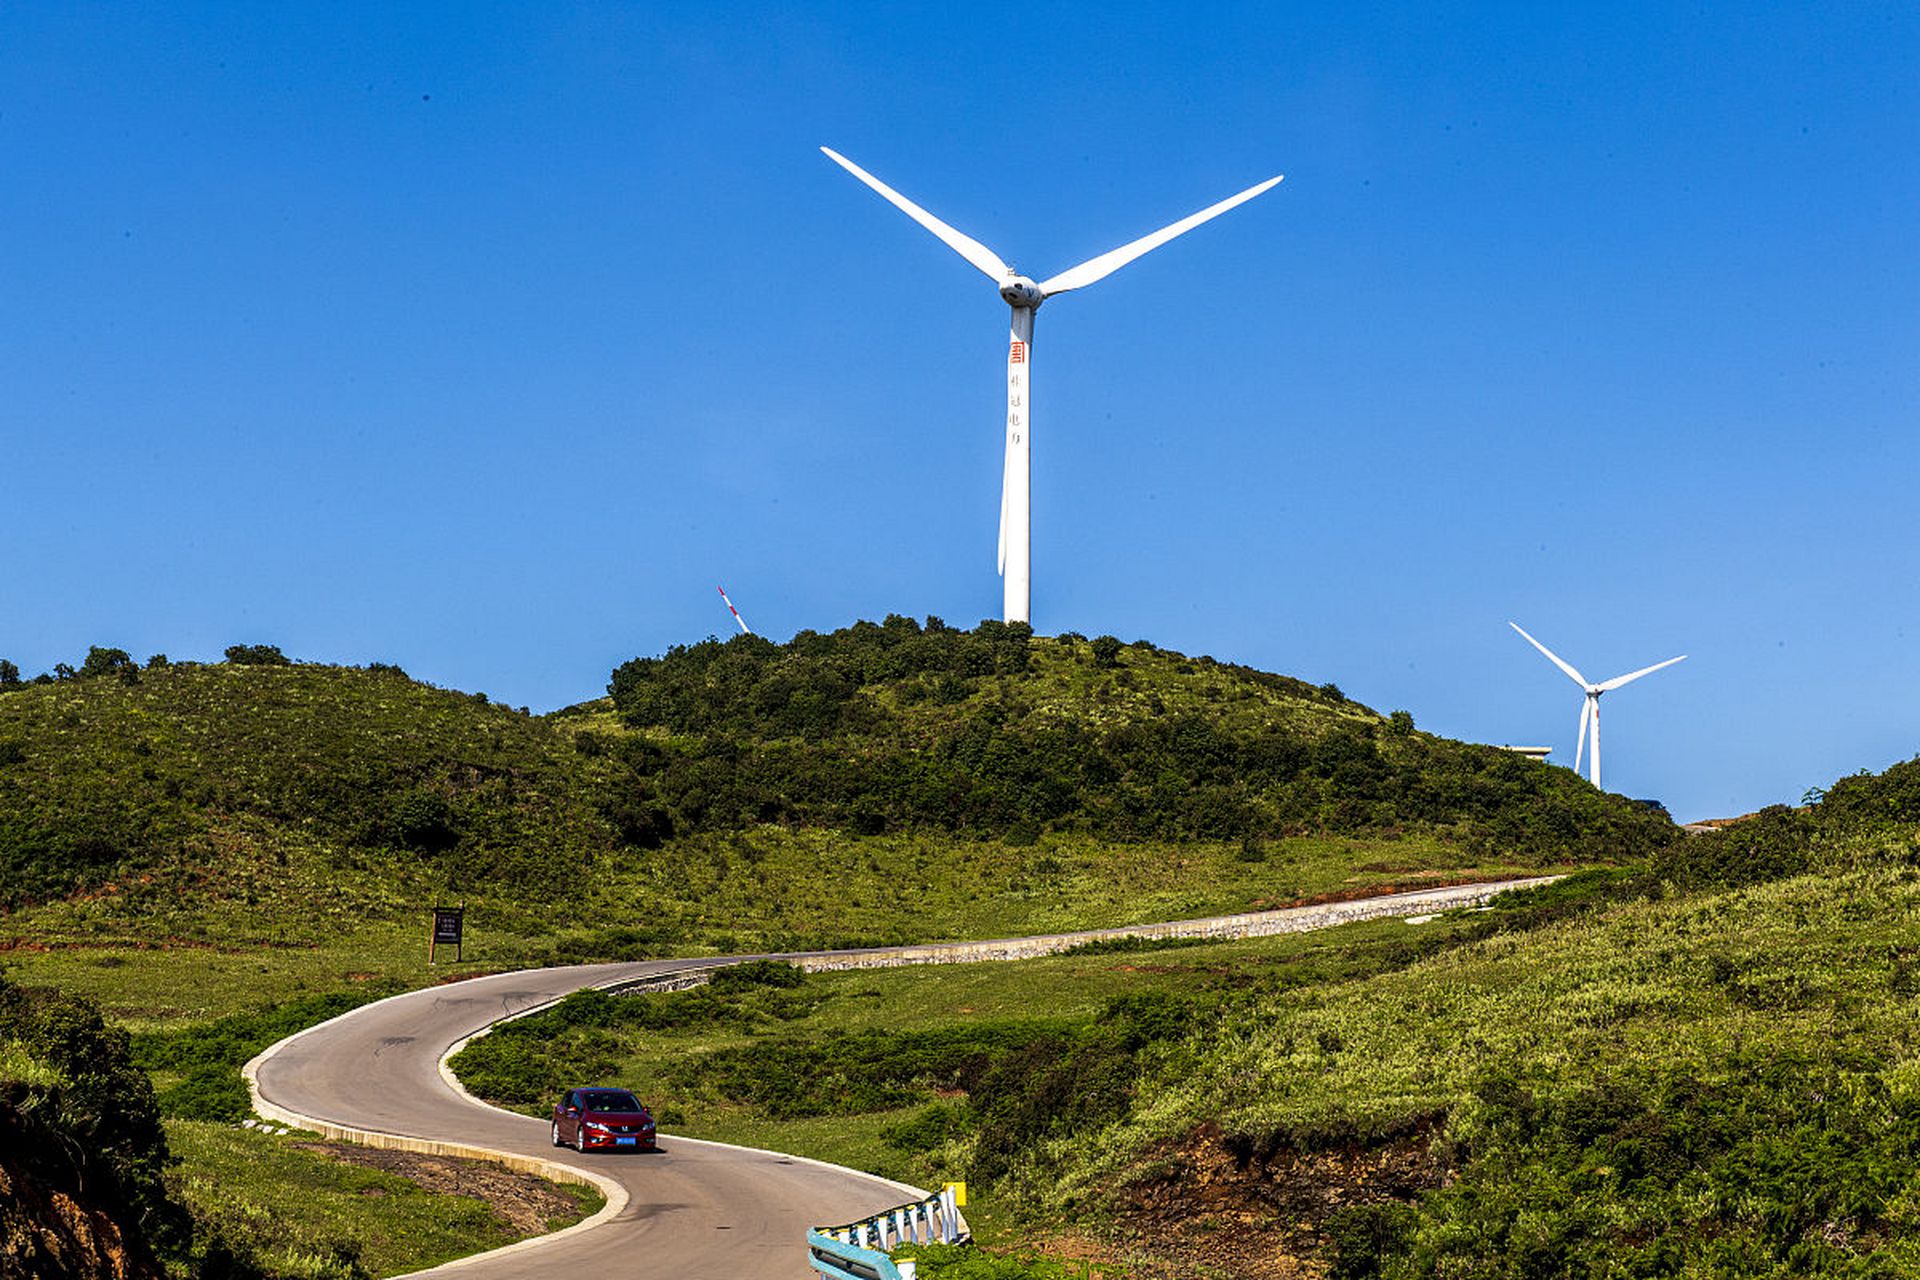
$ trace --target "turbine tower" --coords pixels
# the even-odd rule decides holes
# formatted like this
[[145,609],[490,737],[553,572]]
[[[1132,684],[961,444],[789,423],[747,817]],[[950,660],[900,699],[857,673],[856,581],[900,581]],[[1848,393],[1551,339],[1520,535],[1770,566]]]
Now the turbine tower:
[[823,153],[923,227],[990,278],[1013,311],[1007,362],[1007,410],[998,558],[1004,582],[1004,621],[1030,622],[1030,486],[1032,337],[1035,311],[1049,297],[1092,284],[1179,235],[1267,191],[1283,179],[1278,175],[1168,226],[1040,282],[1019,273],[983,245],[942,222],[834,150],[822,146]]
[[1601,695],[1619,688],[1653,672],[1682,661],[1688,655],[1681,655],[1633,672],[1597,683],[1589,682],[1578,670],[1555,654],[1516,623],[1510,621],[1509,625],[1579,686],[1585,694],[1580,716],[1574,771],[1579,772],[1581,755],[1590,738],[1589,777],[1594,788],[1601,786],[1599,702]]

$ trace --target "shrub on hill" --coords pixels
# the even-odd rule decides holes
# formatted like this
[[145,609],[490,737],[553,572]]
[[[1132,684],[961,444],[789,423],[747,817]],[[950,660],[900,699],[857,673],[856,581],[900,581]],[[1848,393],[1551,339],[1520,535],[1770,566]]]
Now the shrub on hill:
[[115,676],[130,683],[138,679],[139,666],[125,650],[92,646],[78,673],[82,678],[95,678],[107,676]]
[[237,665],[289,665],[289,661],[277,646],[259,644],[229,646],[224,654],[226,662]]
[[[107,1026],[94,1005],[52,988],[20,986],[0,974],[0,1275],[62,1280],[111,1275],[129,1280],[288,1280],[296,1276],[365,1280],[366,1271],[321,1255],[265,1266],[250,1243],[228,1235],[230,1225],[202,1217],[182,1202],[176,1161],[160,1119],[164,1108],[125,1031]],[[168,1066],[179,1069],[223,1053],[244,1112],[246,1093],[237,1076],[238,1061],[291,1028],[326,1014],[325,1000],[226,1021],[178,1040],[189,1052]]]
[[1783,879],[1817,870],[1836,870],[1865,865],[1920,865],[1920,842],[1913,833],[1920,822],[1920,758],[1893,765],[1879,774],[1860,773],[1836,781],[1815,803],[1798,809],[1775,804],[1742,821],[1665,847],[1654,859],[1651,872],[1656,879],[1684,889],[1731,887]]
[[157,1275],[156,1259],[185,1259],[191,1240],[191,1224],[184,1210],[169,1197],[163,1176],[170,1159],[151,1082],[130,1060],[126,1033],[107,1027],[94,1007],[45,988],[22,988],[0,976],[0,1151],[14,1184],[0,1253],[39,1275],[43,1265],[56,1274],[65,1264],[57,1249],[44,1257],[39,1251],[49,1238],[79,1227],[67,1222],[40,1224],[47,1234],[11,1219],[56,1194],[110,1220],[118,1230],[128,1275]]
[[1820,825],[1812,815],[1775,804],[1736,825],[1671,845],[1653,859],[1653,876],[1682,888],[1728,888],[1790,877],[1810,871],[1814,861],[1814,839]]

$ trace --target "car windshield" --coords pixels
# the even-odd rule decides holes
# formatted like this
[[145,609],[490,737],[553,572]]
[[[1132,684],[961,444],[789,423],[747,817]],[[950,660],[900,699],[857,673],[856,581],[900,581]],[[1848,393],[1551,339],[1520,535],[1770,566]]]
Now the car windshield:
[[635,1096],[624,1090],[617,1091],[597,1091],[583,1092],[580,1096],[583,1109],[598,1112],[639,1112],[642,1108]]

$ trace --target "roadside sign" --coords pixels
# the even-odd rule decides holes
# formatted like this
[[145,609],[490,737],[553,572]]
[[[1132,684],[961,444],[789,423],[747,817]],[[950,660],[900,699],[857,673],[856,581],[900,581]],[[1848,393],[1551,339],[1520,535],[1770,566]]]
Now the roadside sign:
[[463,959],[463,927],[464,907],[449,907],[437,906],[432,909],[432,924],[430,936],[429,964],[435,963],[437,947],[441,945],[453,946],[456,950],[456,961]]

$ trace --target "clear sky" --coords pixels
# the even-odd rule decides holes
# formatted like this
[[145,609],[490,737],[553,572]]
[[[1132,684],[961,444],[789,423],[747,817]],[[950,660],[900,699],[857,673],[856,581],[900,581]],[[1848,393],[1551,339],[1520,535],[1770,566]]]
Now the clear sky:
[[99,644],[200,659],[255,641],[313,660],[398,662],[417,677],[543,710],[599,694],[615,662],[730,629],[717,583],[772,637],[898,612],[969,624],[1000,611],[996,550],[1006,307],[977,272],[819,155],[827,143],[1040,278],[1282,171],[1281,187],[1038,314],[1035,356],[1035,628],[1115,634],[1301,676],[1455,737],[1573,749],[1579,693],[1505,626],[1514,618],[1597,680],[1686,652],[1690,659],[1606,700],[1607,785],[1695,817],[1740,812],[1920,751],[1920,439],[1920,7],[1909,4],[1300,5],[142,4],[20,1],[0,8],[0,653],[33,673]]

